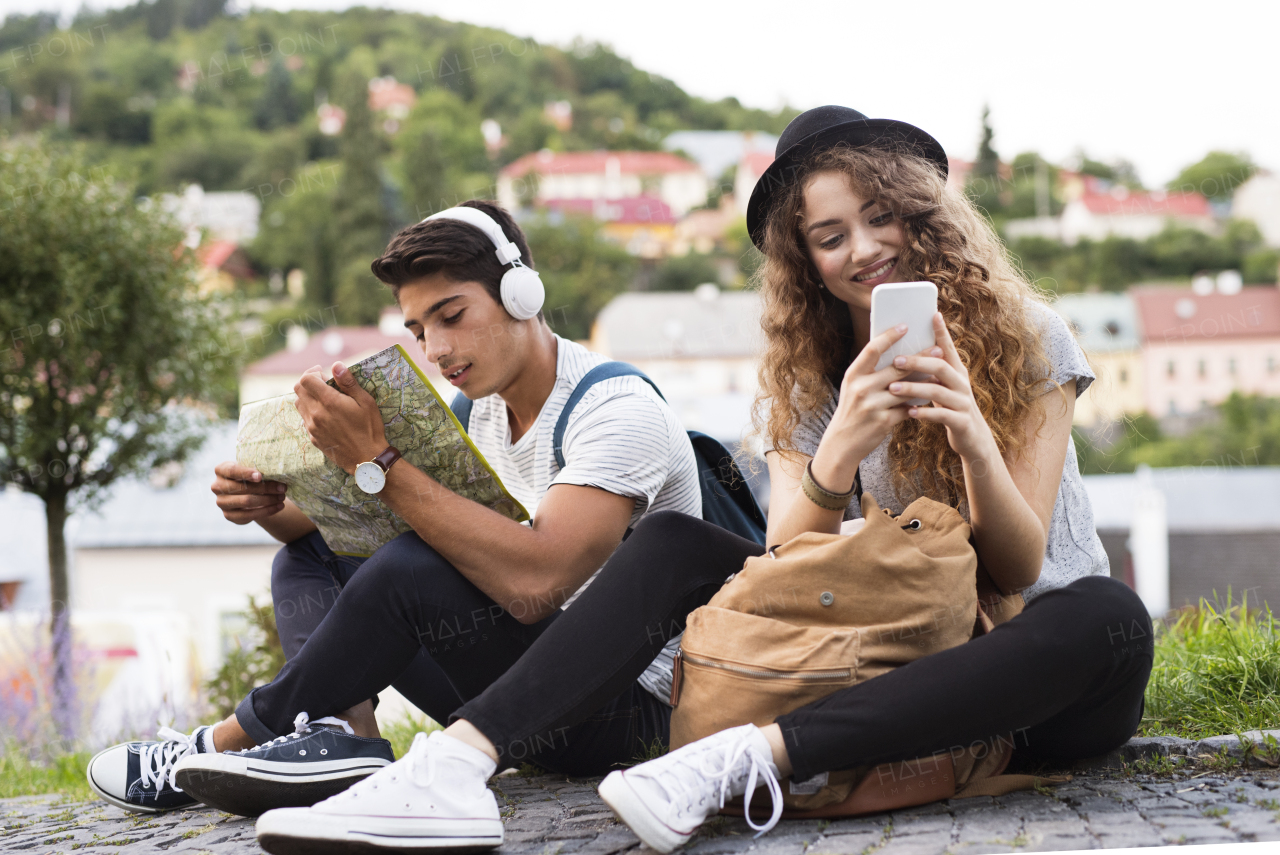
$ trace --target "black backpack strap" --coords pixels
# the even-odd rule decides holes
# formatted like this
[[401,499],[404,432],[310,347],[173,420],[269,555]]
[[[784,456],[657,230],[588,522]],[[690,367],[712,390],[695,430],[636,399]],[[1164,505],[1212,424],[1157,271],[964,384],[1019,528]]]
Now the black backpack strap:
[[473,402],[468,398],[463,393],[459,392],[452,401],[449,406],[455,416],[465,431],[469,431],[469,420],[473,405]]
[[619,361],[611,361],[599,365],[587,372],[574,389],[562,410],[553,431],[553,450],[555,459],[560,470],[566,466],[563,451],[563,443],[569,417],[574,408],[590,388],[600,382],[620,376],[636,376],[647,383],[665,400],[655,383],[635,366]]

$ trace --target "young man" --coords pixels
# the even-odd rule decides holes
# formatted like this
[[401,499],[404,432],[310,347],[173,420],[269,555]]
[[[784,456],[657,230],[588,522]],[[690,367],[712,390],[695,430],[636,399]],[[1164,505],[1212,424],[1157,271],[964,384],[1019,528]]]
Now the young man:
[[[552,430],[578,380],[606,359],[552,333],[541,312],[542,293],[524,237],[508,213],[490,203],[473,201],[401,231],[371,267],[391,287],[424,354],[474,404],[467,431],[512,495],[530,511],[533,523],[524,526],[450,491],[390,452],[378,407],[340,362],[331,366],[339,390],[327,386],[317,365],[294,387],[311,442],[350,474],[362,463],[377,462],[385,475],[377,497],[413,527],[361,563],[334,555],[304,514],[283,496],[285,487],[233,462],[218,465],[213,490],[225,517],[238,524],[257,523],[285,544],[273,565],[273,598],[288,662],[272,683],[254,690],[228,719],[185,735],[165,730],[160,741],[119,744],[98,754],[89,764],[88,781],[105,800],[131,811],[156,812],[195,804],[200,800],[179,788],[174,767],[183,757],[204,755],[209,801],[250,814],[281,803],[311,804],[394,760],[389,744],[379,738],[370,695],[391,684],[440,722],[500,677],[574,600],[640,517],[663,509],[700,518],[702,509],[697,466],[689,439],[673,412],[647,383],[633,376],[600,381],[574,406],[563,441],[564,469],[556,466]],[[371,660],[361,641],[374,621],[388,627],[388,612],[405,619],[396,624],[415,652],[369,684],[369,675],[386,664]],[[638,684],[654,699],[667,697],[676,638],[665,638]],[[629,757],[638,750],[624,726],[636,713],[635,696],[615,700],[613,739]],[[299,655],[305,649],[324,651],[322,660]]]

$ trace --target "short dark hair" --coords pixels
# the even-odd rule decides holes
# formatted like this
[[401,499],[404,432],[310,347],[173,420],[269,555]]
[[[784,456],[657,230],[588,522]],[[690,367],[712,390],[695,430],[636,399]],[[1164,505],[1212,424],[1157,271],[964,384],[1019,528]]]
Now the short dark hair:
[[[382,256],[372,262],[371,270],[378,279],[389,286],[397,298],[401,287],[420,278],[441,273],[454,282],[474,281],[482,283],[493,299],[501,305],[500,282],[509,267],[499,262],[495,252],[496,248],[488,236],[477,227],[462,221],[442,218],[420,222],[405,228],[392,237]],[[526,266],[533,268],[532,256],[523,233],[508,212],[494,203],[482,200],[469,200],[458,206],[475,208],[488,215],[498,223],[507,239],[515,243]]]

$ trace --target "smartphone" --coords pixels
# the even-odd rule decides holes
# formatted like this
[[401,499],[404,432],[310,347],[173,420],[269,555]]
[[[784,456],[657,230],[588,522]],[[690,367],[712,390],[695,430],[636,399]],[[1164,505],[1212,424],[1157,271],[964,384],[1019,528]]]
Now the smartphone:
[[[871,322],[871,338],[875,337],[900,324],[907,324],[907,333],[883,355],[877,364],[876,371],[892,364],[893,359],[899,355],[912,356],[936,344],[933,325],[933,316],[937,311],[937,288],[932,282],[888,283],[876,286],[872,291]],[[929,375],[918,372],[914,372],[903,379],[909,382],[927,381]],[[929,403],[928,399],[914,398],[903,402],[909,405],[923,405]]]

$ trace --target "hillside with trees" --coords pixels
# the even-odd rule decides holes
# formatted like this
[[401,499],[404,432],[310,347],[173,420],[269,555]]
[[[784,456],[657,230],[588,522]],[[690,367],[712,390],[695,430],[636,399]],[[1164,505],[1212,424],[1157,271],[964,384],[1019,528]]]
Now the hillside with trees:
[[[712,102],[689,95],[668,79],[643,71],[602,45],[578,42],[566,50],[501,31],[413,13],[359,7],[337,12],[255,10],[229,15],[226,0],[144,0],[124,9],[81,13],[63,30],[52,13],[10,14],[0,29],[0,134],[78,146],[86,159],[147,196],[197,183],[206,189],[254,192],[262,201],[261,229],[249,252],[260,271],[303,269],[307,305],[335,307],[339,322],[370,322],[388,296],[372,284],[368,263],[396,229],[468,197],[492,197],[498,168],[536,150],[654,149],[675,129],[781,131],[797,111],[748,109],[732,98]],[[414,105],[401,117],[370,111],[368,81],[388,77],[413,89]],[[336,109],[345,115],[340,134],[322,130],[321,113]],[[556,270],[548,270],[548,287],[570,294],[582,289],[583,281],[556,282]],[[557,123],[546,105],[568,102],[572,124]],[[629,265],[606,252],[602,269],[626,274]],[[486,144],[481,123],[500,132],[499,145]],[[574,318],[569,334],[582,335],[589,318]]]

